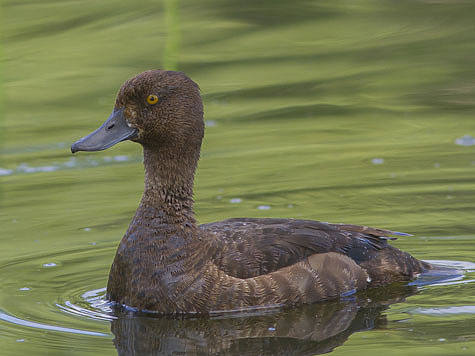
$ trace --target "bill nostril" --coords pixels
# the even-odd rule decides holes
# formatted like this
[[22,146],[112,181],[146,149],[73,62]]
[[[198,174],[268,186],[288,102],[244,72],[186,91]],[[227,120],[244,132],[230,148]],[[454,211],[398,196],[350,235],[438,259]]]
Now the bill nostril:
[[113,122],[112,124],[107,127],[108,130],[112,129],[115,125]]

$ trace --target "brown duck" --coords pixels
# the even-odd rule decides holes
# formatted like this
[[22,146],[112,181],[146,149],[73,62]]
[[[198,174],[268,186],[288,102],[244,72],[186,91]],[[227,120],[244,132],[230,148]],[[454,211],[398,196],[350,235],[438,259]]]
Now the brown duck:
[[131,140],[144,146],[145,188],[141,202],[131,223],[118,248],[110,273],[107,288],[107,297],[115,303],[143,310],[165,313],[205,313],[311,303],[349,295],[364,289],[393,282],[411,280],[431,266],[388,244],[391,235],[407,235],[390,231],[361,226],[325,223],[311,220],[238,218],[197,226],[193,210],[193,182],[204,131],[203,108],[198,85],[181,72],[153,70],[144,72],[129,80],[120,88],[112,114],[100,128],[71,145],[72,152],[104,150],[124,140]]

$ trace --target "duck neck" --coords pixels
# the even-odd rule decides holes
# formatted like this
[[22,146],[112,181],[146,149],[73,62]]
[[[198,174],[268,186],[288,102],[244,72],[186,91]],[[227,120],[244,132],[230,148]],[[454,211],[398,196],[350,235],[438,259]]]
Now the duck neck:
[[193,187],[194,175],[199,155],[194,155],[187,152],[175,152],[166,148],[144,147],[145,190],[140,204],[133,222],[142,220],[148,227],[166,224],[170,226],[185,227],[195,227],[196,223],[193,210]]

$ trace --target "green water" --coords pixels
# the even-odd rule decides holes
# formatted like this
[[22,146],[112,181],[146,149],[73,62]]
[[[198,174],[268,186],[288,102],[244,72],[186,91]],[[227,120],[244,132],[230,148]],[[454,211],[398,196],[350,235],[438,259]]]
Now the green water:
[[[0,355],[107,355],[126,354],[314,354],[333,350],[333,354],[404,355],[475,355],[475,294],[474,273],[475,251],[475,146],[472,138],[456,141],[466,135],[475,136],[475,2],[471,1],[184,1],[9,1],[3,1],[1,13],[1,132],[0,301]],[[100,153],[70,155],[69,145],[101,124],[110,113],[118,87],[128,78],[151,67],[183,70],[201,86],[208,125],[196,180],[196,217],[203,223],[236,216],[294,217],[377,226],[416,234],[393,243],[423,259],[456,261],[466,272],[460,280],[438,285],[389,289],[373,296],[275,313],[209,320],[170,320],[121,315],[113,321],[102,298],[115,249],[136,208],[144,185],[140,146],[127,142]]]

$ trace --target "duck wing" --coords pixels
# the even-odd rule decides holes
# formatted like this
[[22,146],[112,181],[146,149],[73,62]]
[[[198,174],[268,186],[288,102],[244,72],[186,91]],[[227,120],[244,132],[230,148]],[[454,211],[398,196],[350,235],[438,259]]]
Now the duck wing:
[[235,218],[217,222],[200,225],[201,229],[215,236],[217,246],[214,258],[215,265],[231,276],[239,278],[250,278],[270,273],[299,262],[311,255],[332,252],[340,253],[349,257],[359,264],[366,262],[377,256],[381,250],[390,248],[387,239],[395,239],[389,235],[401,235],[401,233],[363,226],[340,224],[333,224],[310,220],[263,218]]

